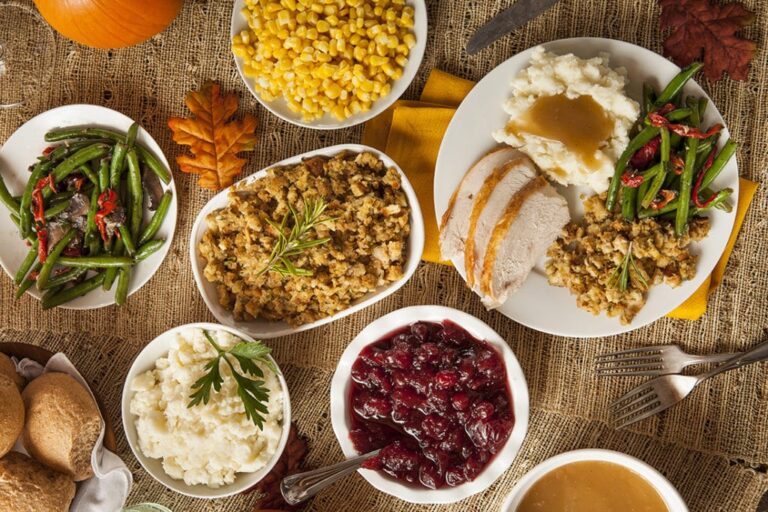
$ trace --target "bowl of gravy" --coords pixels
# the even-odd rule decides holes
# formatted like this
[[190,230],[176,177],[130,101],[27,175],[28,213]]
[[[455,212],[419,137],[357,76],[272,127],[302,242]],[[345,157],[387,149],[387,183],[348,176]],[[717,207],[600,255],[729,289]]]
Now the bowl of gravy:
[[634,457],[618,452],[599,449],[582,449],[563,453],[548,459],[536,466],[517,483],[502,506],[501,512],[688,512],[688,508],[679,493],[665,477],[654,468]]

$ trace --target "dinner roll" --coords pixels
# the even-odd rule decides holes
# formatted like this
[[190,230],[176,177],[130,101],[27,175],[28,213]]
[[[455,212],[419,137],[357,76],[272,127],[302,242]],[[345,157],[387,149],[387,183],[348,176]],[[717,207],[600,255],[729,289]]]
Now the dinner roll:
[[23,388],[25,383],[25,379],[21,375],[17,373],[15,366],[13,362],[6,354],[0,353],[0,375],[4,375],[13,381],[17,386],[20,392]]
[[26,422],[23,433],[23,444],[33,458],[51,468],[70,476],[76,481],[81,481],[92,477],[91,454],[100,434],[101,418],[97,405],[87,390],[70,375],[57,372],[49,372],[33,380],[27,385],[22,394],[26,410]]
[[0,510],[18,512],[67,512],[74,496],[76,487],[74,482],[70,477],[45,467],[38,462],[19,452],[10,452],[0,460]]
[[15,443],[22,431],[25,417],[24,404],[15,383],[5,376],[0,375],[0,457],[8,453]]

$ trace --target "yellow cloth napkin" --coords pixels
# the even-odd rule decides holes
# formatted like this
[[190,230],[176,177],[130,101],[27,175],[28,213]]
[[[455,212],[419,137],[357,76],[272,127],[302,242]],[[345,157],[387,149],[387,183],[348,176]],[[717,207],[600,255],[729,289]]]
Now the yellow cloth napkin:
[[[425,246],[422,259],[429,262],[451,264],[440,259],[438,224],[434,214],[433,187],[434,170],[439,149],[444,134],[458,106],[473,87],[475,83],[438,70],[432,70],[419,101],[398,101],[390,108],[366,124],[363,136],[363,143],[385,152],[401,166],[414,188],[421,204],[425,225]],[[735,225],[723,255],[710,276],[688,300],[667,316],[692,320],[700,318],[706,310],[707,297],[720,283],[730,255],[747,211],[758,185],[745,179],[740,179],[740,190],[736,212]]]

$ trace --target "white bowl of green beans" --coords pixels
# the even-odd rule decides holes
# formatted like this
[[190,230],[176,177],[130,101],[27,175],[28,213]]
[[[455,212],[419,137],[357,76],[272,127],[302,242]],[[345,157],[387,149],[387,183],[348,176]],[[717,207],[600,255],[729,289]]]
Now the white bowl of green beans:
[[91,309],[115,304],[121,305],[154,275],[168,251],[174,233],[177,214],[176,190],[166,158],[153,138],[129,117],[108,108],[92,105],[68,105],[47,111],[26,122],[9,138],[0,151],[0,208],[6,211],[0,218],[0,265],[14,282],[16,298],[28,294],[40,300],[43,308]]

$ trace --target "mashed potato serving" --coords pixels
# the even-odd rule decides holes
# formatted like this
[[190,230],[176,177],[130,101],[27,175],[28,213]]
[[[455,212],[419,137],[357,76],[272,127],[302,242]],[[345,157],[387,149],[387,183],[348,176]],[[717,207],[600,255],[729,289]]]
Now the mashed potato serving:
[[492,134],[496,140],[513,146],[528,154],[550,178],[564,185],[587,185],[597,192],[606,191],[615,163],[629,141],[629,131],[639,114],[639,105],[625,94],[626,77],[623,69],[609,68],[607,53],[587,60],[572,55],[554,55],[539,47],[533,53],[530,65],[519,73],[512,81],[512,94],[503,108],[511,116],[508,124]]
[[[171,478],[182,479],[189,485],[200,484],[215,488],[232,483],[237,473],[258,471],[267,464],[275,453],[281,438],[284,394],[278,377],[263,364],[257,363],[264,374],[265,387],[269,390],[268,410],[263,430],[259,430],[246,416],[242,402],[237,393],[237,385],[227,364],[220,362],[220,369],[224,381],[219,392],[211,393],[209,403],[188,407],[193,384],[207,372],[203,366],[217,354],[200,329],[190,329],[177,333],[167,356],[156,360],[155,368],[136,377],[131,384],[133,395],[129,411],[136,416],[135,423],[141,451],[148,457],[162,459],[163,469]],[[241,341],[226,331],[208,331],[224,350]]]

